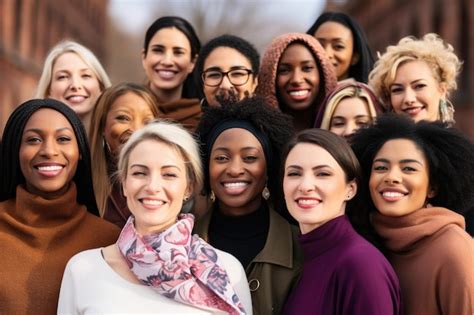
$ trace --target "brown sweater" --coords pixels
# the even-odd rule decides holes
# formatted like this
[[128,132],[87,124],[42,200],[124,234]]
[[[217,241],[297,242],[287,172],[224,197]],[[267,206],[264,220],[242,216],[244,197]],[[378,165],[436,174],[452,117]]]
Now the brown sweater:
[[81,251],[109,245],[115,242],[118,237],[120,230],[115,226],[87,212],[84,206],[77,204],[76,197],[76,187],[73,183],[68,191],[61,197],[51,200],[44,199],[39,196],[30,194],[21,186],[17,187],[15,199],[8,200],[0,203],[0,314],[56,314],[61,281],[66,263],[72,256]]
[[184,98],[177,101],[164,104],[159,104],[159,109],[162,113],[159,118],[164,118],[179,123],[189,131],[194,132],[198,125],[200,121],[202,113],[199,99],[184,99]]
[[443,208],[431,207],[433,208],[424,208],[402,217],[387,217],[375,212],[372,218],[374,227],[378,234],[384,238],[384,244],[389,251],[388,258],[399,278],[402,294],[402,303],[404,307],[404,314],[428,314],[432,315],[441,314],[447,315],[474,314],[474,240],[464,231],[464,218],[453,211]]

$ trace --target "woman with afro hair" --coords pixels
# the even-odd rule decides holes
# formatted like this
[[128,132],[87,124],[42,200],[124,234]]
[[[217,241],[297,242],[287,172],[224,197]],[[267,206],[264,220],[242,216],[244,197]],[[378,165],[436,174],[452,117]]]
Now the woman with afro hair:
[[235,256],[245,268],[250,287],[254,314],[279,314],[289,293],[296,282],[302,266],[302,257],[297,241],[298,230],[289,224],[277,211],[287,213],[284,204],[279,174],[281,149],[293,133],[290,117],[268,106],[261,98],[245,98],[241,102],[224,104],[220,107],[207,107],[197,131],[200,138],[205,178],[204,190],[209,194],[214,202],[208,212],[196,223],[195,231],[213,246]]
[[359,130],[352,140],[354,151],[360,162],[365,177],[361,193],[363,204],[368,205],[368,213],[350,211],[355,223],[369,222],[381,247],[399,277],[405,314],[473,314],[474,308],[474,241],[465,230],[465,223],[462,213],[474,203],[474,143],[455,130],[440,122],[414,122],[404,115],[392,115],[378,117],[376,124],[369,128]]

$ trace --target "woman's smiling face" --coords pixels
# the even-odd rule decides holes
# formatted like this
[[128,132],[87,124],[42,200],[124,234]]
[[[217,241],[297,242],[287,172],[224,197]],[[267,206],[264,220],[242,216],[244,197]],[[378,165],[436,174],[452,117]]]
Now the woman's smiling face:
[[279,61],[277,72],[276,85],[277,93],[286,107],[294,111],[300,111],[307,110],[314,102],[318,94],[319,89],[320,77],[318,67],[315,58],[309,49],[303,44],[297,43],[293,43],[286,48]]
[[261,195],[266,183],[266,162],[264,153],[261,145],[257,138],[250,132],[244,129],[238,128],[232,128],[224,131],[218,136],[211,150],[209,166],[210,185],[212,190],[215,194],[221,210],[227,214],[239,215],[249,213],[257,209],[261,203]]
[[30,192],[41,196],[47,199],[62,195],[69,187],[70,183],[76,172],[79,159],[79,150],[77,140],[73,128],[65,116],[55,110],[47,108],[43,108],[35,112],[26,123],[21,141],[19,155],[20,167],[26,183],[26,189]]
[[381,214],[388,216],[401,216],[406,215],[426,206],[428,199],[434,197],[434,190],[430,188],[429,175],[429,166],[424,154],[416,145],[413,141],[406,139],[394,139],[386,142],[381,148],[376,155],[373,162],[369,183],[370,194],[375,206]]

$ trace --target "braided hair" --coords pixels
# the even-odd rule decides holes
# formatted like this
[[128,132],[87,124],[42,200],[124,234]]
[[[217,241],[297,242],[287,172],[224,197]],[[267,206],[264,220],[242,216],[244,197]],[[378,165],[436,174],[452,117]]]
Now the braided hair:
[[20,167],[19,154],[23,132],[28,121],[33,114],[40,109],[47,108],[55,110],[62,114],[70,123],[77,139],[78,147],[81,158],[78,162],[77,168],[73,180],[77,187],[77,200],[79,204],[85,205],[90,213],[98,216],[98,211],[94,195],[92,183],[90,153],[88,145],[87,138],[83,125],[78,117],[71,108],[59,101],[51,99],[34,99],[26,102],[17,107],[10,116],[5,127],[2,139],[2,144],[0,154],[0,201],[4,201],[10,199],[15,198],[17,185],[25,183],[25,179]]

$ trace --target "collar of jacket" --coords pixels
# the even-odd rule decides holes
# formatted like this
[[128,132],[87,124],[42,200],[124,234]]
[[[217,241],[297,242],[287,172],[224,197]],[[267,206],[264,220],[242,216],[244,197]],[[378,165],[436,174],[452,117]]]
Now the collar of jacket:
[[[270,218],[269,230],[264,248],[261,251],[252,261],[247,268],[249,270],[254,263],[267,263],[279,265],[290,269],[294,268],[293,264],[294,256],[293,258],[294,249],[292,229],[290,224],[276,212],[271,208],[269,208],[269,220]],[[208,237],[208,231],[214,208],[213,206],[203,217],[198,220],[193,231],[199,234],[205,241],[209,242]]]

